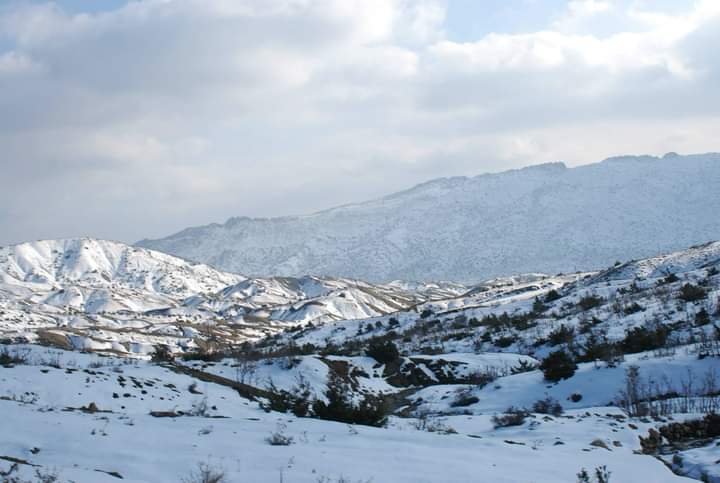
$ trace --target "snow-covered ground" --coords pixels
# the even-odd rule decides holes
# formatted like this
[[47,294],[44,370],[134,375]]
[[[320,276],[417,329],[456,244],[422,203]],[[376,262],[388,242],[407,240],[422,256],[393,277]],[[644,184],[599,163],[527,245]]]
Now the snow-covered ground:
[[[0,357],[28,352],[23,363],[0,365],[0,473],[16,463],[24,476],[57,468],[64,481],[89,482],[123,480],[150,482],[179,481],[202,461],[226,471],[227,481],[278,482],[574,482],[579,469],[607,466],[613,483],[688,481],[672,472],[717,483],[720,454],[715,436],[652,452],[660,458],[642,454],[640,438],[673,421],[695,420],[718,405],[720,366],[720,242],[711,243],[674,253],[614,265],[606,270],[560,275],[529,274],[490,280],[474,286],[398,282],[380,286],[352,280],[313,277],[248,279],[156,253],[109,242],[78,240],[36,243],[4,249],[0,258]],[[247,399],[251,394],[267,397],[267,391],[309,390],[309,399],[329,402],[328,386],[339,377],[348,400],[358,405],[368,395],[384,395],[391,414],[385,427],[355,426],[263,410],[267,402]],[[628,417],[621,402],[631,368],[638,368],[640,393],[664,409],[653,417]],[[559,402],[563,415],[530,414],[517,426],[495,428],[494,417],[513,407],[529,409],[546,396]],[[556,383],[547,382],[537,365],[550,354],[561,349],[580,361],[575,374]],[[150,355],[162,344],[190,358],[163,365],[150,363]],[[293,440],[289,446],[271,446],[265,439],[278,432]],[[386,360],[382,347],[399,348]],[[44,345],[18,345],[17,337]]]
[[[44,470],[56,469],[64,481],[96,483],[117,481],[116,473],[129,482],[176,482],[188,475],[199,461],[224,470],[229,481],[316,483],[320,481],[371,481],[375,483],[449,483],[473,481],[573,483],[580,468],[609,467],[613,482],[670,482],[686,480],[671,473],[658,459],[637,454],[638,436],[645,433],[650,424],[619,422],[617,409],[604,407],[573,410],[558,418],[537,415],[520,427],[493,430],[488,414],[447,417],[443,423],[457,431],[451,435],[421,431],[412,419],[393,418],[387,428],[356,426],[265,412],[227,387],[198,381],[144,361],[130,361],[81,353],[33,348],[28,365],[0,368],[0,405],[3,421],[0,439],[0,468],[10,468],[9,457],[27,462],[19,465],[23,475],[31,475],[37,464]],[[191,411],[205,401],[209,409],[206,416],[152,417],[150,411]],[[270,446],[265,439],[277,430],[294,439],[290,446]],[[98,411],[82,411],[93,403]],[[607,449],[597,446],[596,439],[605,442]]]

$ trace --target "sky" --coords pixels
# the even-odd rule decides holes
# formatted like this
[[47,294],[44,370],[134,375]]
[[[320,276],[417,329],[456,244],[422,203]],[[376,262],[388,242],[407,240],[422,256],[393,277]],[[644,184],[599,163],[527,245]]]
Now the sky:
[[232,216],[264,217],[307,213],[337,205],[374,198],[438,177],[478,174],[561,160],[572,167],[623,154],[699,153],[720,150],[720,55],[720,2],[713,0],[325,0],[0,0],[0,245],[38,239],[90,236],[128,242],[165,236],[189,226],[225,221]]

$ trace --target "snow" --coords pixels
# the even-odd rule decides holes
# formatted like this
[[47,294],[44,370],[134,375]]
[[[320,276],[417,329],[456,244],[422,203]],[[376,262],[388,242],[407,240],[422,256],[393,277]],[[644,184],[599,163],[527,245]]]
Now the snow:
[[[217,271],[211,268],[157,252],[108,241],[83,238],[34,242],[0,248],[0,336],[36,341],[39,329],[49,330],[63,341],[61,345],[95,350],[118,343],[128,350],[150,344],[166,344],[180,348],[191,346],[194,338],[203,336],[202,326],[212,325],[226,332],[230,342],[236,343],[269,335],[290,327],[380,316],[467,289],[457,284],[412,284],[414,291],[398,283],[386,287],[355,280],[326,277],[248,279],[241,275]],[[82,341],[69,329],[83,329]]]
[[[4,457],[20,458],[45,469],[57,468],[65,480],[91,483],[117,480],[109,472],[119,472],[127,482],[178,482],[201,461],[225,468],[229,481],[312,483],[346,481],[453,483],[471,481],[575,483],[578,470],[607,465],[614,483],[689,481],[675,474],[659,459],[639,453],[639,437],[669,421],[700,417],[692,408],[658,418],[629,419],[614,403],[624,385],[626,369],[637,365],[643,380],[679,387],[690,379],[699,388],[705,375],[719,368],[717,356],[702,354],[701,337],[713,333],[720,311],[720,243],[711,243],[660,256],[619,264],[606,270],[550,276],[538,273],[497,278],[470,287],[449,283],[419,283],[396,281],[383,286],[345,278],[320,277],[247,279],[151,251],[103,241],[83,239],[39,242],[0,249],[0,350],[30,351],[28,363],[0,366],[0,472],[11,465]],[[291,390],[303,380],[318,399],[324,399],[331,369],[345,376],[349,400],[357,401],[369,393],[389,395],[397,410],[384,428],[360,427],[264,411],[257,401],[247,400],[231,387],[235,383]],[[604,361],[581,363],[572,378],[549,384],[534,366],[551,351],[571,345],[580,352],[592,333],[620,341],[631,327],[656,325],[672,328],[672,347],[628,355],[611,367]],[[151,364],[149,356],[159,344],[170,344],[174,352],[188,351],[212,338],[230,344],[274,334],[256,347],[279,355],[308,344],[327,349],[328,344],[346,345],[334,355],[271,356],[246,353],[214,362],[184,361],[175,366]],[[663,455],[679,474],[717,479],[718,441],[681,451],[682,468]],[[533,414],[520,426],[495,429],[491,418],[511,406],[528,408],[546,395],[557,399],[566,411],[560,416]],[[391,337],[402,352],[401,359],[384,365],[367,356],[363,342],[376,337]],[[481,322],[484,316],[519,316],[534,313],[526,328],[519,320],[496,328]],[[706,296],[700,301],[684,301],[677,296],[686,282],[702,286]],[[569,344],[546,339],[561,325],[576,329]],[[265,439],[278,430],[293,438],[291,446],[270,446]],[[602,296],[601,305],[585,310],[577,304],[586,295]],[[18,334],[30,341],[60,346],[74,351],[15,344]],[[536,300],[544,300],[552,289],[559,296],[535,313]],[[150,411],[183,411],[180,417],[152,417]],[[465,384],[481,373],[496,377],[488,383]],[[184,374],[191,368],[204,374],[203,380]],[[667,283],[667,272],[671,269],[679,280]],[[640,311],[625,311],[631,302],[642,306]],[[695,318],[703,309],[708,320],[700,323]],[[22,474],[30,476],[32,468],[21,465]],[[528,372],[511,373],[523,363]],[[190,416],[205,405],[208,413]],[[92,402],[100,411],[87,411]]]
[[678,249],[720,237],[720,198],[715,190],[720,183],[720,154],[712,154],[658,158],[647,156],[629,157],[573,168],[558,163],[495,174],[434,180],[378,200],[330,209],[310,215],[266,219],[233,218],[223,225],[215,224],[192,228],[159,240],[142,240],[138,245],[197,260],[222,269],[258,276],[279,275],[295,276],[328,274],[377,282],[396,280],[449,280],[472,283],[491,277],[530,272],[554,273],[605,267],[619,260],[627,260]]
[[[658,459],[632,453],[638,448],[637,437],[645,427],[634,430],[605,415],[617,410],[602,408],[570,413],[564,418],[537,418],[521,427],[495,430],[489,427],[487,416],[451,416],[446,421],[458,434],[430,433],[413,428],[409,421],[393,418],[389,428],[351,427],[343,424],[262,412],[255,403],[243,399],[227,387],[201,382],[196,386],[203,394],[191,394],[188,389],[194,379],[142,361],[126,363],[119,359],[33,348],[32,364],[0,369],[3,432],[0,438],[0,455],[23,459],[48,469],[56,468],[63,478],[82,483],[98,483],[118,481],[104,472],[117,472],[128,482],[176,482],[189,473],[197,462],[207,461],[224,469],[230,481],[277,482],[315,483],[322,477],[382,483],[457,483],[471,481],[558,483],[573,482],[579,469],[607,465],[617,482],[643,481],[664,482],[687,481],[671,473]],[[190,417],[156,418],[149,415],[150,410],[188,410],[205,398],[212,414],[223,418]],[[279,428],[295,439],[291,446],[269,446],[264,439]],[[74,409],[93,403],[103,412],[87,413]],[[589,445],[595,438],[608,442],[609,450]],[[47,366],[42,359],[61,360],[62,369]],[[21,465],[23,473],[29,475],[31,469]],[[1,461],[0,468],[9,468],[9,463]]]

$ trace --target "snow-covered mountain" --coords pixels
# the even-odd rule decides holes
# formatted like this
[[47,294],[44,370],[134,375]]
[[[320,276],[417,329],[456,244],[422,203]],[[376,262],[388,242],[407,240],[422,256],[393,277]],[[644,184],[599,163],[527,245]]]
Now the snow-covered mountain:
[[[140,249],[129,268],[115,254],[134,249],[109,242],[74,240],[12,247],[3,251],[0,320],[0,410],[5,417],[0,442],[0,478],[9,481],[75,481],[82,483],[125,481],[211,481],[196,476],[204,467],[220,481],[276,482],[325,483],[368,481],[455,483],[471,481],[560,483],[720,481],[720,374],[720,242],[707,243],[668,254],[613,265],[601,271],[548,276],[537,273],[497,278],[472,287],[395,282],[384,287],[346,279],[296,278],[245,279]],[[2,324],[8,324],[8,304],[26,315],[51,317],[71,308],[45,296],[55,286],[136,290],[139,304],[146,293],[178,302],[173,309],[98,314],[71,310],[95,324],[34,328],[26,323],[24,331],[55,334],[40,341],[57,347],[60,335],[86,353],[4,341]],[[145,344],[168,343],[182,347],[183,341],[198,340],[181,359],[166,355],[153,362],[137,354]],[[272,328],[270,336],[246,345],[210,346],[212,340],[230,340],[241,325]],[[171,293],[186,295],[185,289],[158,282],[177,273],[202,289],[198,294],[177,301]],[[283,317],[294,310],[306,315],[311,308],[324,315],[325,324],[285,323]],[[382,304],[401,306],[396,312],[352,320],[332,311],[345,308],[352,317]],[[192,310],[197,310],[207,327],[187,322]],[[216,291],[227,277],[238,279]],[[23,289],[37,295],[18,296]],[[396,458],[399,451],[413,459]]]
[[682,156],[671,154],[658,158],[649,156],[613,158],[594,164],[570,169],[558,162],[495,174],[440,179],[373,201],[339,207],[310,215],[264,219],[232,218],[225,223],[190,228],[163,239],[140,241],[138,245],[206,263],[214,267],[255,276],[325,274],[382,282],[395,279],[416,280],[449,280],[473,282],[496,276],[532,272],[552,273],[607,266],[617,260],[642,257],[720,238],[720,192],[720,154]]
[[458,295],[468,289],[458,284],[410,284],[399,282],[381,286],[355,280],[317,277],[251,279],[154,251],[109,241],[89,239],[70,239],[32,242],[0,248],[0,336],[34,339],[39,336],[58,345],[135,352],[151,351],[158,342],[191,347],[195,338],[210,334],[219,335],[228,342],[238,342],[263,336],[296,325],[379,316],[408,308],[430,300]]

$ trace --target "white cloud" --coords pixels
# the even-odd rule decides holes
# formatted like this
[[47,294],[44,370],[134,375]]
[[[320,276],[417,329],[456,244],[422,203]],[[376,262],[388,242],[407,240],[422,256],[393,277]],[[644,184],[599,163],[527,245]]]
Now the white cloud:
[[[560,159],[576,164],[626,152],[711,149],[718,120],[718,61],[714,53],[720,16],[719,3],[706,0],[681,13],[658,12],[639,2],[570,1],[564,17],[540,32],[495,33],[465,44],[446,39],[443,0],[146,0],[97,15],[69,15],[56,6],[18,4],[0,10],[0,28],[13,47],[0,55],[0,142],[5,176],[0,181],[0,203],[16,206],[0,218],[8,240],[87,234],[130,240],[159,235],[192,224],[220,221],[232,215],[266,215],[308,211],[385,193],[431,177],[479,172]],[[595,32],[609,18],[625,29]],[[44,211],[49,198],[60,215]]]

